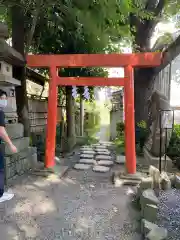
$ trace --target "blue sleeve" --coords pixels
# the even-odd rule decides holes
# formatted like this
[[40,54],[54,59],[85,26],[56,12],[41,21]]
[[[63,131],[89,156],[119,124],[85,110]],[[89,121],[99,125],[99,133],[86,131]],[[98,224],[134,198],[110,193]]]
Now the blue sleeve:
[[5,127],[5,115],[3,111],[0,111],[0,126]]

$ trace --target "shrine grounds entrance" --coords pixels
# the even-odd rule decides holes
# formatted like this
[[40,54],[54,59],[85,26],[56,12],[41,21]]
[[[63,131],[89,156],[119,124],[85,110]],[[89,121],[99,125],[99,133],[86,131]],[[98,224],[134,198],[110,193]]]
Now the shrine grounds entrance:
[[[51,55],[27,55],[27,63],[28,67],[41,68],[49,68],[50,74],[48,106],[47,129],[45,160],[45,168],[53,168],[55,164],[55,145],[57,114],[57,86],[120,86],[124,87],[125,113],[125,143],[126,165],[127,171],[130,175],[136,173],[136,163],[135,140],[135,132],[134,87],[134,67],[153,67],[161,65],[161,53],[139,53],[135,54],[95,54]],[[92,77],[58,77],[57,70],[62,67],[124,67],[124,78],[114,78]]]

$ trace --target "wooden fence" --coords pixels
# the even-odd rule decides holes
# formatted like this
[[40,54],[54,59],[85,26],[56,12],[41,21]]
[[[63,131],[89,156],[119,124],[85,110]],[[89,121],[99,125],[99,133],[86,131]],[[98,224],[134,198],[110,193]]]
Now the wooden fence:
[[[30,128],[32,133],[38,133],[42,132],[46,129],[47,121],[47,98],[41,99],[36,98],[33,96],[29,96],[28,103],[29,110]],[[58,111],[57,118],[57,122],[58,124],[61,120],[61,107],[58,107],[57,111]]]

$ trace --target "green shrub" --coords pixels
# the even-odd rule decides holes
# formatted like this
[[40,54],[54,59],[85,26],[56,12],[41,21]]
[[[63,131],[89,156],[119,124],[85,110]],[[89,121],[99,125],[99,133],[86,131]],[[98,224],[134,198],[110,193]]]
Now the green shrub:
[[167,155],[171,158],[174,159],[180,159],[180,124],[176,124],[174,127],[174,128],[169,144],[167,151]]
[[142,120],[142,122],[141,120],[138,124],[137,122],[138,131],[139,129],[138,134],[138,138],[136,140],[136,152],[142,154],[144,145],[145,145],[146,140],[148,135],[148,131],[146,122]]
[[116,124],[116,127],[117,137],[124,135],[125,126],[124,122],[120,122]]

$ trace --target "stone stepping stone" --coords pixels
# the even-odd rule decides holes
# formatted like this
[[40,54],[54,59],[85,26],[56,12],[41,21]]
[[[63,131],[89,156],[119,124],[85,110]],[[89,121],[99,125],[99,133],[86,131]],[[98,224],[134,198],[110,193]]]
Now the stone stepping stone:
[[105,155],[109,156],[110,154],[110,152],[108,151],[98,151],[97,150],[96,155]]
[[74,167],[75,169],[80,170],[87,170],[91,168],[92,166],[91,165],[78,163],[79,164],[75,164]]
[[96,164],[96,161],[93,159],[80,159],[79,163],[84,164],[92,164],[92,165]]
[[81,150],[79,151],[92,151],[94,150],[90,147],[85,147],[87,148],[83,147],[79,149]]
[[108,149],[104,148],[96,148],[95,151],[97,151],[104,152],[102,151],[110,152]]
[[91,154],[89,155],[95,154],[95,152],[90,150],[84,150],[83,149],[82,154]]
[[110,156],[102,155],[98,155],[94,158],[96,158],[96,160],[112,160],[112,157]]
[[112,161],[104,160],[100,160],[99,162],[98,160],[98,165],[105,166],[112,166],[114,162]]
[[106,141],[99,141],[99,144],[104,145],[109,145],[107,146],[114,144],[112,142]]
[[93,171],[98,172],[104,173],[109,171],[111,169],[109,167],[103,166],[97,166],[99,165],[93,167]]
[[100,146],[96,146],[96,149],[107,149],[107,147],[102,145],[98,145]]
[[94,155],[90,154],[82,154],[81,153],[80,158],[89,159],[93,159],[94,157]]
[[115,162],[119,164],[125,164],[126,160],[126,157],[122,155],[118,155],[120,156],[117,156]]
[[97,144],[92,144],[93,147],[99,146],[101,144],[95,143]]

